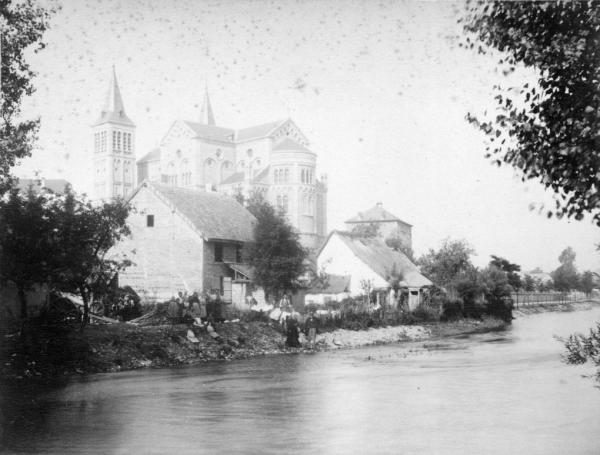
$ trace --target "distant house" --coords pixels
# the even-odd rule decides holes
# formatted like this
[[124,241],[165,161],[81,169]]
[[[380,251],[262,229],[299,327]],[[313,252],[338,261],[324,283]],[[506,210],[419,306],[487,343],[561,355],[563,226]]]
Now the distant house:
[[386,239],[391,237],[395,238],[399,238],[404,246],[412,249],[412,225],[400,219],[383,208],[382,202],[379,202],[373,207],[363,212],[360,212],[355,216],[349,219],[345,222],[347,231],[352,231],[358,227],[363,227],[371,225],[376,226],[379,237]]
[[389,248],[381,238],[370,238],[357,236],[348,232],[332,231],[318,253],[317,260],[319,270],[323,269],[330,275],[350,276],[349,294],[353,296],[365,295],[365,286],[368,282],[371,291],[375,292],[379,302],[386,302],[394,306],[403,295],[412,311],[422,300],[423,290],[427,287],[433,285],[431,281],[421,274],[418,268],[401,252]]
[[315,285],[308,289],[305,294],[305,304],[313,304],[322,305],[331,302],[340,302],[346,298],[350,297],[350,286],[351,276],[328,275],[325,285]]
[[[221,293],[226,301],[233,301],[234,281],[241,283],[250,281],[250,270],[242,266],[241,252],[243,244],[253,238],[254,217],[233,198],[219,193],[170,186],[159,183],[146,181],[131,195],[130,202],[134,208],[127,221],[131,229],[131,235],[117,246],[115,252],[124,253],[135,263],[119,275],[119,285],[129,285],[141,296],[147,300],[153,300],[170,298],[179,291],[198,292],[215,290]],[[241,294],[241,290],[236,288],[236,294]]]

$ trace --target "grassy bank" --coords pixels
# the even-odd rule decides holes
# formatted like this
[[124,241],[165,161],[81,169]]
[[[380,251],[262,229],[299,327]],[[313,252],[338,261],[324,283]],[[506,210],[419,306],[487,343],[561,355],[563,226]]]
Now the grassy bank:
[[[188,341],[187,335],[189,327],[185,325],[169,325],[140,327],[124,323],[88,326],[83,333],[68,327],[45,326],[29,327],[25,337],[16,332],[3,334],[1,375],[3,381],[43,381],[67,378],[73,375],[147,368],[161,368],[200,364],[207,361],[240,359],[265,355],[304,352],[306,348],[286,348],[285,337],[276,322],[251,322],[235,322],[218,324],[216,329],[219,336],[216,340],[204,329],[194,328],[198,343]],[[427,339],[501,329],[506,326],[505,322],[492,318],[487,318],[481,321],[467,319],[451,322],[444,322],[415,325],[372,328],[367,330],[337,330],[319,333],[315,350],[357,347],[361,346]]]

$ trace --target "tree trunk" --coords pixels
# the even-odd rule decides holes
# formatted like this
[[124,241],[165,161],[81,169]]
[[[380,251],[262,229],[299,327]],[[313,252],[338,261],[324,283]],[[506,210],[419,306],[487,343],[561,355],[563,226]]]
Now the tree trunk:
[[85,290],[81,288],[80,292],[83,302],[83,316],[81,322],[80,330],[83,332],[84,329],[88,322],[89,316],[89,301],[88,296]]
[[21,320],[24,321],[27,317],[27,304],[25,291],[24,286],[20,285],[18,285],[18,296],[20,303],[20,310]]

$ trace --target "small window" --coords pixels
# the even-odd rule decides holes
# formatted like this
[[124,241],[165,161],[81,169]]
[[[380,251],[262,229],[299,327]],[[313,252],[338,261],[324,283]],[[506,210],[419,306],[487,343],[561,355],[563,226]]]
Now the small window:
[[154,215],[147,215],[147,227],[154,227]]
[[236,248],[236,261],[237,263],[241,263],[243,262],[242,251],[242,246],[240,245],[239,244]]
[[214,247],[214,262],[223,262],[223,245],[219,243],[216,243]]

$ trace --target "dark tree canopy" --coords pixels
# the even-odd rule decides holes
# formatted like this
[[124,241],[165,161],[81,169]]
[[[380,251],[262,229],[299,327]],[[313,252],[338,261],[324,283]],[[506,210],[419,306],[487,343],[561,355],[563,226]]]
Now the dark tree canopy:
[[375,223],[357,223],[351,228],[351,233],[358,236],[371,238],[379,235],[380,228],[379,224]]
[[36,51],[43,48],[42,36],[48,27],[53,9],[37,5],[34,0],[0,0],[0,48],[1,76],[0,83],[1,89],[0,114],[0,193],[8,188],[9,172],[11,167],[15,165],[17,160],[29,155],[36,137],[39,124],[39,120],[28,120],[21,118],[21,104],[24,97],[30,95],[35,91],[31,81],[35,75],[26,59],[26,51],[32,48]]
[[248,244],[245,249],[245,255],[249,263],[254,267],[255,279],[256,284],[263,287],[269,295],[276,295],[282,292],[293,291],[299,286],[298,279],[304,271],[304,266],[303,262],[307,255],[306,251],[300,244],[298,235],[287,221],[282,211],[278,211],[256,192],[248,199],[247,208],[257,219],[254,231],[254,241]]
[[508,284],[515,290],[519,289],[523,286],[521,278],[518,272],[520,272],[521,268],[518,264],[512,263],[505,258],[494,255],[491,256],[490,266],[496,267],[498,269],[506,272],[507,276]]
[[422,273],[429,277],[434,284],[444,287],[450,286],[462,277],[461,276],[470,271],[475,270],[470,258],[475,252],[465,241],[445,239],[441,248],[437,251],[430,249],[425,255],[421,256],[417,262],[421,269]]
[[551,273],[554,283],[556,289],[560,291],[567,291],[579,288],[579,276],[575,264],[575,259],[576,255],[571,247],[566,247],[561,253],[559,257],[559,261],[561,264],[556,270]]
[[462,25],[467,33],[466,45],[483,53],[493,50],[500,52],[499,64],[506,74],[512,72],[518,64],[535,69],[537,76],[537,85],[524,83],[520,91],[504,90],[498,86],[496,96],[497,108],[494,117],[481,118],[470,114],[466,118],[488,136],[487,155],[497,165],[509,165],[519,170],[523,179],[535,179],[555,192],[556,206],[547,212],[547,216],[572,217],[580,221],[586,213],[591,214],[595,223],[600,224],[600,3],[592,1],[560,1],[528,2],[496,1],[495,2],[470,2]]

